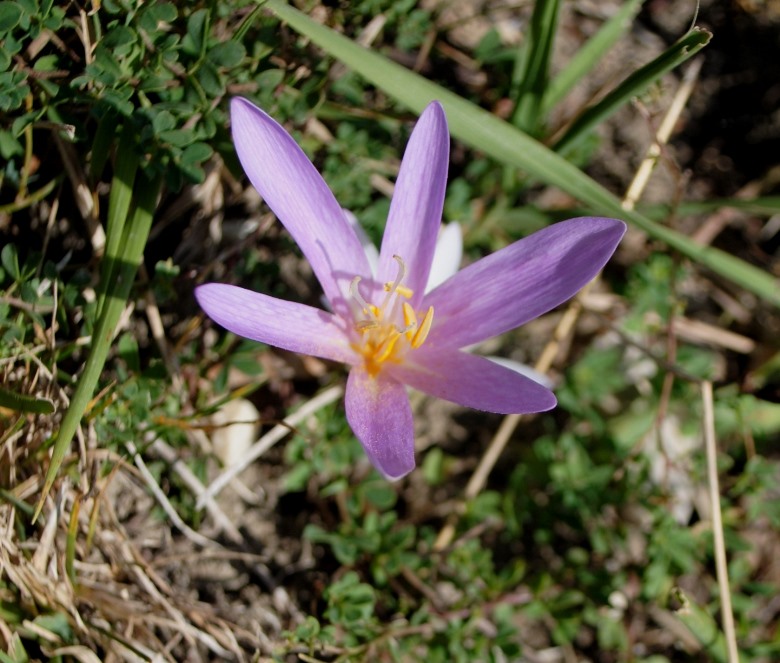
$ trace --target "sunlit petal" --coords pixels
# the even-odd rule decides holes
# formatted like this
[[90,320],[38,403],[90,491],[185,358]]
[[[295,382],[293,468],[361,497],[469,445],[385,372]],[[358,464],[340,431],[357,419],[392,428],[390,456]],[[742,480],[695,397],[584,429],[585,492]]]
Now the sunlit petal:
[[430,348],[461,348],[513,329],[539,316],[570,298],[599,272],[613,253],[625,231],[625,224],[621,221],[606,218],[585,217],[554,224],[472,264],[426,295],[422,307],[434,306],[436,319],[427,342]]
[[343,211],[319,173],[294,140],[276,121],[245,99],[236,98],[231,101],[231,115],[233,138],[238,156],[251,182],[297,243],[310,263],[335,311],[346,312],[344,302],[350,282],[355,275],[370,276],[369,266],[356,234],[345,217]]
[[382,374],[372,377],[363,368],[356,367],[350,373],[347,385],[345,400],[347,420],[355,434],[362,444],[373,465],[388,479],[395,480],[407,474],[415,467],[414,450],[414,434],[412,413],[405,387],[390,377]]
[[344,322],[333,314],[301,304],[282,300],[235,286],[224,284],[211,283],[200,286],[194,291],[197,301],[210,318],[228,330],[240,336],[288,350],[346,363],[353,363],[358,360],[345,335]]
[[398,267],[392,256],[399,255],[406,264],[405,285],[415,292],[410,301],[415,307],[422,298],[430,269],[441,219],[448,171],[449,149],[449,137],[444,110],[438,102],[433,102],[424,111],[415,127],[405,151],[392,199],[386,228],[381,247],[379,270],[377,275],[380,282],[391,281],[396,277]]
[[393,376],[419,391],[475,409],[504,414],[516,414],[546,411],[556,406],[556,398],[550,390],[525,376],[482,357],[459,351],[444,351],[439,353],[421,352],[416,353],[413,360],[388,369]]

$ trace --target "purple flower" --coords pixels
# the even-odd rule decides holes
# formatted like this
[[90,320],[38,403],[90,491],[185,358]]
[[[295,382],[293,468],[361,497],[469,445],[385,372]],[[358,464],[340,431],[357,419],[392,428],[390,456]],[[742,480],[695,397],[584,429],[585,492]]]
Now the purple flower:
[[425,291],[442,216],[449,157],[449,138],[443,106],[434,101],[423,112],[410,138],[396,183],[375,275],[353,225],[311,162],[282,126],[245,99],[233,99],[231,109],[233,140],[247,176],[308,258],[330,304],[331,312],[223,284],[205,284],[196,289],[197,300],[211,319],[238,335],[289,350],[349,364],[350,369],[345,398],[347,419],[374,466],[388,479],[399,479],[415,467],[413,421],[406,386],[469,407],[502,414],[541,412],[556,406],[553,392],[515,371],[462,349],[505,332],[539,316],[568,299],[597,274],[615,250],[625,230],[625,223],[613,219],[585,217],[554,224],[465,268],[429,292]]

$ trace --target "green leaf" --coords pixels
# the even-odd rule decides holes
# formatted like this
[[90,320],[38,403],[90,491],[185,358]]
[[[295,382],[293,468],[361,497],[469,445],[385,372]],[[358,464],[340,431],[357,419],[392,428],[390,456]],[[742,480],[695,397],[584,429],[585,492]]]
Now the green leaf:
[[748,428],[755,437],[769,437],[780,433],[780,403],[775,403],[757,398],[749,394],[739,395],[736,403],[738,410],[738,414],[744,428]]
[[664,204],[660,205],[642,206],[641,211],[650,218],[659,219],[667,218],[671,213],[681,216],[702,214],[709,213],[726,208],[738,209],[757,216],[771,216],[780,213],[780,196],[764,196],[753,198],[713,198],[708,200],[694,201],[685,201],[673,206]]
[[73,632],[67,616],[64,613],[59,612],[50,614],[37,616],[33,621],[36,625],[58,636],[63,642],[68,643],[72,641],[73,636]]
[[205,92],[211,97],[218,97],[224,94],[225,90],[221,77],[217,69],[209,62],[204,62],[197,72],[197,79]]
[[195,140],[195,136],[192,131],[186,130],[173,129],[159,132],[159,139],[175,147],[185,147],[191,144]]
[[149,33],[154,33],[158,31],[162,24],[170,23],[176,20],[178,13],[176,8],[173,4],[166,2],[155,2],[146,6],[139,16],[139,27]]
[[139,348],[136,338],[130,333],[124,333],[119,338],[117,342],[117,353],[119,357],[125,361],[129,369],[132,373],[136,373],[140,372],[140,363]]
[[10,68],[12,60],[12,55],[9,51],[5,46],[5,44],[0,42],[0,71],[5,71]]
[[656,83],[662,76],[692,57],[708,44],[713,34],[706,30],[694,29],[659,56],[630,75],[600,101],[587,109],[574,120],[565,133],[552,148],[558,152],[563,152],[570,148],[591,130],[632,99],[645,92],[649,86]]
[[45,72],[57,70],[59,60],[59,56],[55,54],[51,54],[40,57],[36,60],[32,68],[36,71],[43,71]]
[[780,289],[778,280],[763,270],[715,248],[699,245],[687,236],[652,221],[638,212],[624,210],[619,199],[572,164],[508,123],[376,52],[364,48],[345,37],[311,19],[281,0],[265,0],[264,6],[270,9],[281,19],[395,99],[419,113],[434,99],[440,100],[446,110],[452,135],[464,143],[506,164],[522,169],[538,180],[557,187],[589,206],[593,212],[622,218],[696,262],[780,307]]
[[0,260],[7,273],[16,281],[20,280],[21,274],[19,266],[18,256],[15,245],[11,244],[7,244],[0,252]]
[[95,60],[87,68],[89,72],[93,74],[98,81],[106,85],[113,85],[122,77],[122,71],[118,61],[110,51],[101,44],[96,48]]
[[18,632],[14,632],[11,637],[11,641],[8,645],[8,649],[9,653],[0,652],[0,663],[28,663],[29,657],[25,649],[20,636]]
[[129,27],[123,25],[119,25],[107,31],[105,36],[102,41],[103,47],[111,49],[114,55],[121,56],[127,55],[138,39],[138,36],[134,30]]
[[207,144],[198,142],[187,146],[182,153],[181,158],[181,162],[188,165],[200,163],[211,157],[213,153],[213,149]]
[[155,115],[152,120],[152,126],[155,133],[159,135],[166,131],[173,130],[176,125],[176,120],[172,113],[166,110],[162,110]]
[[716,663],[727,663],[728,657],[725,638],[714,619],[710,614],[687,597],[681,589],[675,588],[672,593],[682,606],[674,615],[683,623],[703,646],[712,661]]
[[101,267],[101,274],[97,292],[97,308],[96,315],[99,317],[114,277],[112,271],[116,266],[117,259],[121,252],[121,243],[124,232],[124,227],[129,215],[133,189],[139,164],[139,157],[136,151],[133,125],[127,121],[122,128],[115,156],[114,174],[112,180],[106,226],[106,238],[105,257]]
[[628,0],[618,10],[584,46],[573,56],[568,64],[548,85],[543,100],[543,113],[547,113],[589,72],[595,68],[598,63],[621,37],[626,32],[630,29],[633,17],[637,12],[644,0]]
[[242,44],[231,40],[213,46],[208,52],[207,58],[217,67],[231,68],[236,66],[242,61],[246,54],[246,51]]
[[30,88],[26,83],[27,77],[25,73],[16,71],[12,72],[4,72],[0,73],[0,110],[9,111],[20,108],[25,98],[30,93]]
[[[92,336],[92,344],[86,364],[56,436],[53,450],[43,489],[33,519],[37,519],[56,478],[64,458],[98,382],[109,351],[115,330],[130,294],[148,237],[161,183],[159,180],[151,181],[143,177],[135,178],[138,159],[131,146],[128,156],[119,160],[110,198],[106,250],[99,289],[99,317]],[[131,190],[135,198],[135,207],[126,222],[115,217],[126,211],[131,199]],[[125,133],[126,137],[132,145],[132,133]]]
[[22,11],[15,2],[3,1],[0,4],[0,33],[8,32],[18,25],[22,16]]
[[0,386],[0,407],[4,407],[19,412],[23,412],[41,414],[50,414],[54,412],[54,405],[50,400],[13,392]]
[[204,51],[209,28],[208,24],[209,12],[205,9],[199,9],[191,14],[187,22],[187,31],[182,41],[182,50],[189,55],[198,58],[202,56]]
[[308,616],[304,621],[304,622],[298,625],[295,632],[298,638],[306,641],[315,637],[318,635],[321,629],[320,625],[316,618],[312,616]]
[[549,66],[556,29],[560,3],[559,0],[537,0],[534,9],[524,48],[522,49],[516,75],[519,85],[517,97],[517,104],[513,118],[513,123],[522,130],[535,135],[539,126],[542,101],[548,82]]
[[8,160],[15,156],[22,155],[24,150],[20,142],[9,131],[0,130],[0,156],[4,159]]

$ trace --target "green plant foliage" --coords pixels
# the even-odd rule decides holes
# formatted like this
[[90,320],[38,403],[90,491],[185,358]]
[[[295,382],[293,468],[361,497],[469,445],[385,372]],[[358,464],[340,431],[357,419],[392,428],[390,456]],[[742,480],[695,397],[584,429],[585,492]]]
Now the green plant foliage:
[[[74,50],[44,49],[28,65],[36,76],[23,73],[12,57],[22,52],[45,30],[56,32],[66,42],[77,36],[78,22],[65,8],[47,2],[45,8],[33,2],[26,4],[4,3],[0,18],[0,30],[4,35],[0,57],[0,110],[16,111],[28,97],[32,103],[10,126],[3,127],[3,148],[5,155],[21,155],[20,137],[25,127],[46,120],[57,126],[70,125],[76,142],[86,142],[121,123],[132,122],[140,140],[139,149],[147,156],[143,169],[164,174],[168,185],[177,190],[183,183],[203,181],[202,164],[212,155],[215,136],[226,125],[226,115],[218,101],[226,95],[228,85],[247,81],[247,47],[239,40],[222,38],[226,29],[234,33],[241,22],[220,14],[219,8],[196,9],[167,2],[147,4],[105,2],[93,18],[93,28],[100,37],[87,63]],[[93,163],[105,163],[104,143],[93,156]],[[89,108],[89,113],[73,113],[76,108]],[[93,169],[93,175],[100,176],[100,169]]]
[[[776,448],[780,426],[776,264],[773,218],[780,209],[767,175],[762,196],[671,200],[623,213],[615,186],[598,168],[604,138],[595,129],[709,41],[708,33],[693,32],[644,61],[598,103],[573,109],[575,86],[586,82],[658,9],[628,0],[609,15],[572,3],[519,4],[508,19],[489,2],[479,5],[484,31],[467,46],[455,33],[468,19],[449,16],[450,3],[380,0],[349,2],[204,2],[112,0],[83,5],[52,0],[0,1],[0,521],[0,661],[116,659],[366,661],[528,661],[552,657],[621,663],[726,660],[701,435],[701,380],[714,380],[720,490],[734,615],[742,660],[766,663],[780,659],[775,613],[778,586],[771,557],[780,529]],[[204,279],[228,282],[321,308],[320,291],[298,249],[243,177],[230,137],[229,100],[238,94],[251,99],[284,124],[375,243],[381,240],[399,162],[417,111],[434,96],[444,101],[454,139],[444,218],[462,225],[466,263],[559,220],[594,212],[624,216],[651,238],[629,237],[559,344],[552,371],[558,408],[522,421],[477,497],[464,499],[467,484],[501,422],[499,418],[412,396],[418,426],[417,470],[403,481],[388,483],[372,469],[338,401],[297,423],[201,508],[200,497],[230,462],[243,462],[245,447],[225,461],[216,438],[237,423],[254,427],[249,445],[322,390],[344,382],[343,371],[332,363],[294,355],[225,333],[202,316],[190,293]],[[533,362],[566,315],[562,309],[473,351]],[[733,219],[712,248],[690,238],[704,216]],[[704,320],[716,338],[690,339],[674,331],[679,321]],[[216,416],[241,397],[258,412],[226,423]],[[756,351],[740,352],[718,344],[722,329],[753,341]],[[522,44],[508,43],[499,26],[523,16]],[[557,62],[553,45],[576,38],[579,47],[569,63]],[[106,245],[95,243],[89,223],[101,223]],[[454,538],[443,546],[440,534],[451,523]],[[734,250],[727,242],[737,235],[750,241]],[[563,154],[547,149],[563,136]],[[571,32],[571,10],[584,22]],[[586,41],[585,20],[597,23]]]

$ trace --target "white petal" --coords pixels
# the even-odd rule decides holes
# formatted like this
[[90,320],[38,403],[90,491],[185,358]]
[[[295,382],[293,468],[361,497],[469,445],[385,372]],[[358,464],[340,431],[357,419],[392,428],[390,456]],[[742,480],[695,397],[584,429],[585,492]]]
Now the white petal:
[[460,267],[462,258],[463,244],[462,230],[458,222],[452,222],[443,226],[440,231],[437,240],[429,277],[426,285],[425,292],[429,292],[455,274]]

